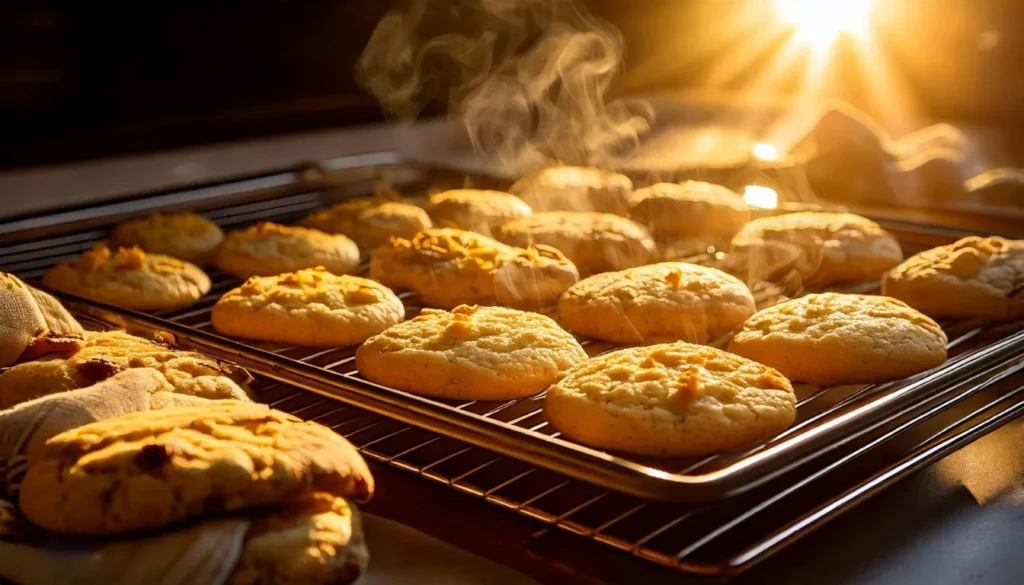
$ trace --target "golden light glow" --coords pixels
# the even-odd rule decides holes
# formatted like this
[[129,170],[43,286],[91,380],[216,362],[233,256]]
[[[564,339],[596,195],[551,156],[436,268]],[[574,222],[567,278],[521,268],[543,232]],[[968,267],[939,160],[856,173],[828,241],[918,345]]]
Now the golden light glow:
[[759,185],[749,185],[744,188],[743,198],[748,205],[765,209],[775,209],[778,205],[778,193],[772,188]]
[[757,159],[763,161],[778,161],[778,151],[776,147],[767,143],[757,143],[752,148],[752,155]]
[[[894,32],[901,38],[921,40],[916,31],[896,29],[902,21],[889,3],[872,0],[767,0],[745,4],[749,7],[737,14],[735,26],[729,35],[730,47],[701,80],[712,92],[722,91],[724,95],[735,95],[739,89],[747,96],[781,97],[788,106],[788,114],[766,124],[761,116],[752,116],[750,120],[727,120],[723,127],[738,128],[756,141],[742,141],[737,152],[748,161],[774,162],[784,159],[817,122],[833,100],[860,100],[859,106],[883,127],[905,128],[919,108],[909,78],[892,52],[885,50]],[[753,185],[744,193],[749,203],[760,207],[773,208],[778,205],[778,194],[768,187]],[[814,196],[806,185],[787,185],[787,197],[812,202]]]
[[780,17],[788,24],[795,27],[795,34],[802,40],[818,47],[828,47],[842,32],[862,33],[867,30],[873,8],[877,0],[774,0],[775,7]]

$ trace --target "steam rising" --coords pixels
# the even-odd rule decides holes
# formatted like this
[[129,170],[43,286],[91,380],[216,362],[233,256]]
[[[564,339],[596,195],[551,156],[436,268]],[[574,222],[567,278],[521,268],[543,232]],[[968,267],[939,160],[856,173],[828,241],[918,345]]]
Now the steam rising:
[[620,66],[622,57],[622,38],[614,27],[594,17],[574,0],[412,0],[398,5],[379,23],[357,65],[356,78],[398,121],[412,122],[431,101],[447,102],[449,115],[463,123],[475,148],[507,172],[520,174],[556,163],[613,167],[637,151],[640,136],[647,132],[654,113],[647,102],[605,99],[610,85]]

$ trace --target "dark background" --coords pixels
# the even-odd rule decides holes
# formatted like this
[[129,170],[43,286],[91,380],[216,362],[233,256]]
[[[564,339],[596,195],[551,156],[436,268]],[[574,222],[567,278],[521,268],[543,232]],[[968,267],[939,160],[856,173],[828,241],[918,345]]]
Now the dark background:
[[[379,18],[392,6],[390,0],[282,0],[143,2],[0,1],[0,169],[34,165],[314,129],[383,121],[375,101],[358,87],[352,76],[353,66]],[[1018,81],[1024,46],[1018,39],[1024,6],[1012,0],[888,0],[877,18],[885,51],[913,93],[916,119],[991,124],[1008,130],[1022,124],[1022,95]],[[620,27],[626,40],[626,71],[612,91],[622,94],[705,87],[715,66],[766,23],[762,12],[743,12],[767,0],[586,0],[593,12]],[[832,94],[870,111],[876,79],[855,62],[839,58],[827,83]],[[766,62],[754,60],[719,90],[742,91]],[[800,76],[782,74],[780,91],[792,90]],[[436,103],[426,114],[439,114],[443,108]]]

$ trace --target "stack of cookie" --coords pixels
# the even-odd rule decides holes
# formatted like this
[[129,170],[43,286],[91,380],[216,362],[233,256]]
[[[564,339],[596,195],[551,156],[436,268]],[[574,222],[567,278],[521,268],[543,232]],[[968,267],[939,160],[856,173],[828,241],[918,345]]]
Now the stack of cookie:
[[[354,447],[329,429],[249,401],[246,387],[251,378],[243,370],[194,353],[177,351],[120,331],[86,332],[55,300],[8,275],[0,275],[1,356],[7,367],[0,376],[0,501],[10,497],[29,524],[8,516],[0,533],[0,548],[26,546],[4,542],[4,538],[36,534],[40,528],[53,535],[134,538],[143,531],[152,535],[134,545],[133,556],[169,570],[191,571],[193,559],[165,559],[164,551],[183,529],[194,538],[209,536],[223,548],[203,561],[209,583],[347,583],[355,580],[366,567],[368,556],[354,503],[372,496],[374,480]],[[75,571],[78,577],[103,579],[116,573],[118,541],[100,540],[84,566],[57,563],[46,550],[37,550],[17,567],[0,567],[0,577],[39,582],[62,578],[60,570]],[[225,521],[194,524],[235,513],[237,530],[221,531]]]

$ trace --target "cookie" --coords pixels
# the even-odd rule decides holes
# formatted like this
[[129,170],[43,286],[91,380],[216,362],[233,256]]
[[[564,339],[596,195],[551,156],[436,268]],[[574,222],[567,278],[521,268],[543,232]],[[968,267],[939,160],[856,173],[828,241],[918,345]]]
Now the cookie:
[[368,340],[356,351],[356,364],[361,375],[370,381],[420,395],[466,400],[506,400],[534,395],[562,377],[569,368],[587,359],[586,353],[572,335],[562,329],[551,319],[540,314],[499,307],[463,306],[455,307],[451,312],[426,309],[420,316],[395,326]]
[[530,215],[533,209],[517,197],[506,192],[470,189],[456,189],[435,194],[430,197],[426,209],[435,225],[444,228],[455,228],[491,236],[507,221]]
[[998,237],[968,237],[950,245],[938,247],[917,254],[885,274],[882,283],[882,293],[900,300],[935,319],[980,319],[988,321],[1006,321],[1024,318],[1024,241],[1003,239]]
[[624,175],[589,167],[560,166],[543,169],[518,181],[511,186],[509,191],[523,200],[535,211],[589,211],[618,214],[622,215],[628,212],[632,190],[632,181]]
[[206,398],[247,400],[247,395],[240,385],[246,385],[250,379],[246,371],[222,363],[198,353],[175,351],[121,331],[86,332],[84,345],[78,352],[66,359],[51,356],[35,361],[18,364],[0,373],[0,408],[6,408],[42,396],[91,386],[107,379],[124,370],[136,368],[153,368],[162,373],[176,392]]
[[750,219],[750,211],[742,197],[726,187],[699,181],[686,181],[682,183],[660,183],[634,191],[630,213],[631,218],[647,228],[656,240],[671,238],[689,238],[702,239],[714,242],[728,242]]
[[342,235],[330,235],[318,230],[267,223],[260,223],[247,229],[230,233],[216,252],[215,264],[222,271],[241,278],[253,276],[270,276],[320,266],[335,274],[343,274],[354,269],[359,263],[359,249],[353,241]]
[[464,304],[501,305],[520,308],[543,307],[552,305],[562,293],[579,279],[578,270],[565,256],[553,248],[538,246],[522,249],[509,246],[477,233],[447,228],[434,228],[420,233],[410,240],[395,238],[375,251],[370,261],[370,277],[396,289],[409,289],[419,293],[425,306],[449,308]]
[[369,557],[358,510],[344,498],[321,492],[279,511],[271,512],[255,518],[245,538],[242,552],[234,570],[227,582],[231,585],[295,584],[308,585],[339,585],[354,582],[367,568]]
[[389,201],[374,197],[348,199],[325,209],[314,212],[301,221],[299,225],[332,234],[341,234],[353,240],[365,254],[386,243],[391,235],[410,239],[417,233],[432,226],[431,220],[426,211],[419,207],[408,203]]
[[733,238],[729,255],[726,259],[725,268],[750,282],[779,280],[792,272],[800,276],[803,285],[813,287],[868,281],[880,278],[885,271],[900,263],[904,259],[898,242],[878,224],[866,218],[848,213],[818,212],[800,212],[784,215],[760,218],[749,223]]
[[625,349],[601,355],[577,366],[547,391],[544,409],[548,419],[565,437],[596,448],[653,456],[698,456],[757,444],[784,430],[794,422],[797,401],[790,382],[778,372],[769,367],[717,349],[683,342]]
[[739,328],[755,311],[755,302],[750,291],[742,281],[720,270],[688,263],[667,262],[592,276],[581,281],[566,291],[558,301],[559,322],[569,330],[580,335],[625,344],[647,344],[681,340],[697,343],[708,343]]
[[61,434],[48,441],[41,457],[31,465],[21,486],[20,509],[34,523],[52,532],[86,535],[121,534],[162,527],[194,517],[288,502],[319,491],[366,500],[373,493],[373,479],[355,447],[329,429],[255,403],[216,401],[204,406],[133,413],[86,425]]
[[226,293],[212,309],[212,325],[219,333],[235,337],[303,346],[325,347],[355,345],[399,322],[404,318],[404,307],[400,299],[388,288],[372,280],[349,275],[334,275],[319,267],[268,277],[251,277],[243,285]]
[[531,216],[508,222],[502,226],[498,239],[510,245],[521,247],[537,244],[549,246],[560,250],[574,263],[581,274],[589,274],[626,269],[647,263],[654,255],[655,245],[646,229],[634,222],[625,218],[604,213],[556,211],[535,214]]
[[128,248],[136,246],[149,253],[162,254],[200,265],[208,263],[212,260],[214,251],[224,238],[224,234],[218,225],[212,221],[196,214],[188,212],[179,213],[155,213],[144,217],[132,219],[118,225],[110,234],[111,246]]
[[74,317],[52,296],[27,285],[15,276],[0,272],[0,367],[6,367],[21,361],[27,361],[52,353],[68,355],[78,352],[84,341],[84,330]]
[[42,279],[43,285],[52,289],[91,300],[130,310],[147,311],[180,309],[192,305],[210,290],[211,282],[207,275],[193,264],[160,254],[147,253],[137,247],[112,250],[104,244],[100,244],[77,259],[60,263],[49,270]]
[[749,319],[729,343],[729,351],[775,368],[792,380],[821,385],[872,383],[901,379],[941,365],[947,358],[947,337],[937,323],[900,301],[889,297],[832,293],[808,295],[772,306],[759,312]]

